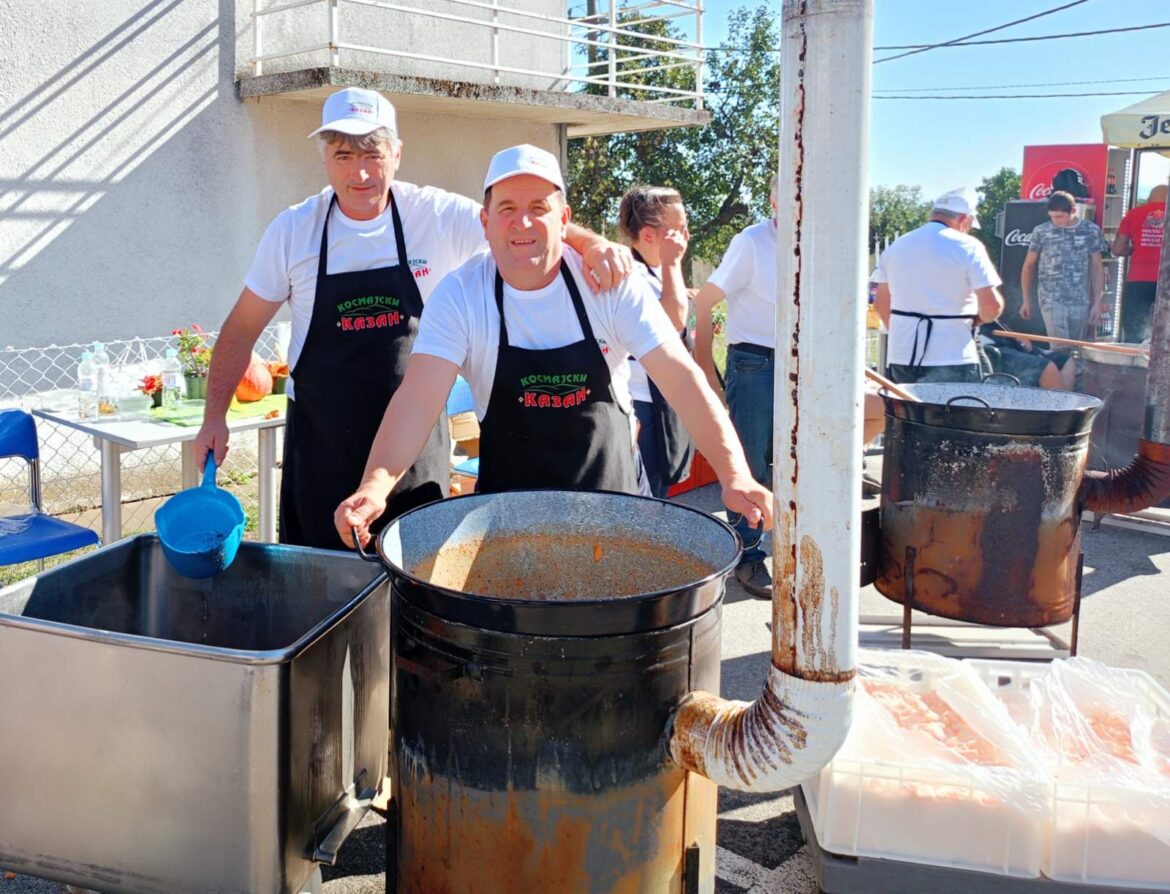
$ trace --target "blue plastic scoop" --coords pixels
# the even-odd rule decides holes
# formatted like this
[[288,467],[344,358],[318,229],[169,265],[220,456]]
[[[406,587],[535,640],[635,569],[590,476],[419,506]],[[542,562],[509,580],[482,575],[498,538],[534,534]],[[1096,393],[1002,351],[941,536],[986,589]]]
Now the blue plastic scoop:
[[213,453],[208,452],[201,486],[179,492],[166,501],[155,513],[155,522],[164,553],[177,572],[188,578],[206,578],[216,575],[230,566],[236,555],[244,531],[245,517],[241,504],[235,496],[217,487],[215,483],[216,469]]

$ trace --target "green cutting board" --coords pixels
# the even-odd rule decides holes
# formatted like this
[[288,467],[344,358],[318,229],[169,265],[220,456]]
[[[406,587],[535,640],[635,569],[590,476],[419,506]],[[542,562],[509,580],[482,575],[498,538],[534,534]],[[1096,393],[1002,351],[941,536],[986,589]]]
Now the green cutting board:
[[[155,408],[150,411],[150,417],[158,421],[189,427],[196,427],[202,424],[205,402],[200,400],[183,400],[178,406]],[[283,417],[287,410],[287,395],[271,395],[256,402],[240,403],[233,399],[227,414],[229,421],[268,415],[270,411],[277,410]]]

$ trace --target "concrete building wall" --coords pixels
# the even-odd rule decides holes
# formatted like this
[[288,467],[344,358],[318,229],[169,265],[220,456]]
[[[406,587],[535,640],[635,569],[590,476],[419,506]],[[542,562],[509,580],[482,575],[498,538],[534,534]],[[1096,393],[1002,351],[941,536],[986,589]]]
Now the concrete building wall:
[[[304,136],[320,123],[318,103],[278,97],[240,102],[233,86],[239,59],[238,9],[233,0],[112,0],[84,5],[68,0],[0,5],[0,59],[5,60],[0,85],[0,346],[29,346],[165,334],[189,322],[218,327],[237,295],[260,233],[277,212],[325,185],[315,145]],[[436,114],[403,114],[399,121],[406,148],[400,178],[477,195],[492,151],[524,140],[557,151],[560,137],[555,126]]]

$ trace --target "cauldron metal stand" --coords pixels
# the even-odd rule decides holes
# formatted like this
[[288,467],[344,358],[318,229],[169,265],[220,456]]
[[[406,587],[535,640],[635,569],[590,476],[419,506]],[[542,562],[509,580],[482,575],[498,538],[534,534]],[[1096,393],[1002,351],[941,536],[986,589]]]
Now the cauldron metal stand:
[[[1075,581],[1074,600],[1070,634],[1067,642],[1045,627],[1026,628],[1048,640],[1053,646],[1056,653],[1053,657],[1073,657],[1077,655],[1079,632],[1079,618],[1082,596],[1084,553],[1079,551]],[[912,614],[915,608],[914,573],[917,551],[914,546],[906,547],[903,608],[901,622],[902,630],[901,649],[912,649]],[[976,627],[985,626],[963,621],[935,618],[934,626],[959,627]],[[882,623],[876,616],[862,616],[861,623]]]

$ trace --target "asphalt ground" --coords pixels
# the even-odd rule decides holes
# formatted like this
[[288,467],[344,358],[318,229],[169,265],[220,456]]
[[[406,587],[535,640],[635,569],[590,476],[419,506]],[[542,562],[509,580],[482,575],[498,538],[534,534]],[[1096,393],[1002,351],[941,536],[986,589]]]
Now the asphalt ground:
[[[1165,639],[1170,628],[1170,591],[1165,584],[1170,567],[1170,536],[1105,524],[1095,529],[1090,518],[1085,519],[1083,541],[1085,568],[1079,653],[1115,665],[1143,669],[1170,688],[1170,650]],[[751,795],[723,790],[719,799],[716,894],[815,894],[819,891],[793,808],[791,792]],[[748,596],[730,576],[722,616],[722,694],[729,698],[754,699],[763,684],[770,662],[770,603]],[[385,858],[383,816],[372,810],[343,846],[337,866],[324,868],[324,894],[381,894],[385,891],[384,874]],[[64,888],[55,883],[23,877],[0,879],[0,894],[58,894]],[[861,591],[861,614],[894,614],[900,609],[868,586]],[[714,512],[720,511],[717,485],[682,495],[680,501]]]

